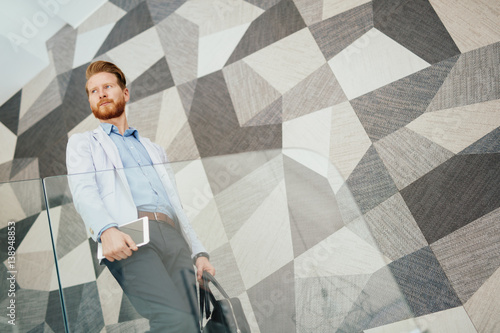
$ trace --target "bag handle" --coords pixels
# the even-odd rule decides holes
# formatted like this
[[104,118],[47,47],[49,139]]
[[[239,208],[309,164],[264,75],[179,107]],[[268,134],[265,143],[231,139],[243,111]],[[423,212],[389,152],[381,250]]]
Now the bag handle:
[[[215,287],[217,288],[224,298],[228,299],[230,298],[219,283],[215,278],[215,277],[208,272],[204,270],[203,275],[204,282],[207,281],[212,282]],[[206,288],[209,290],[208,284],[207,283]]]

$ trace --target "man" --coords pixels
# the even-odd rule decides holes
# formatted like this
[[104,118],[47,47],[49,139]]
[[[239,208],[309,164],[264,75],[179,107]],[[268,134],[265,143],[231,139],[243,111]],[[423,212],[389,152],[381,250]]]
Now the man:
[[[99,127],[93,131],[73,135],[69,140],[67,150],[68,179],[76,208],[84,220],[87,232],[95,241],[102,243],[103,261],[120,285],[137,311],[150,321],[150,332],[199,332],[198,325],[194,264],[197,270],[197,279],[201,281],[202,272],[207,271],[214,275],[215,270],[209,261],[209,256],[193,230],[184,212],[177,192],[173,173],[168,165],[164,149],[139,135],[137,130],[128,125],[124,106],[130,98],[123,72],[113,64],[102,60],[88,65],[86,89],[91,110],[101,123]],[[130,236],[120,230],[120,225],[144,216],[149,216],[150,242],[139,249]]]

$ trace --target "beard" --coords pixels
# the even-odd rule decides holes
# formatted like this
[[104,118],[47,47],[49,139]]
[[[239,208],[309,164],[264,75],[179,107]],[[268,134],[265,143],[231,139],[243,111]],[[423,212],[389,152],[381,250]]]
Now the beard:
[[[97,107],[93,107],[91,108],[94,115],[97,119],[103,120],[107,120],[111,119],[116,118],[122,115],[125,110],[125,102],[123,98],[122,98],[116,102],[112,99],[104,99],[100,101]],[[108,104],[101,106],[100,105],[107,102]]]

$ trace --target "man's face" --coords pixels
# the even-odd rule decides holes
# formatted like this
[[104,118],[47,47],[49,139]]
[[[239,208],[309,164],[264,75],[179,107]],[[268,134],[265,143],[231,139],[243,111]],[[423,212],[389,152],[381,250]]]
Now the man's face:
[[125,105],[129,98],[129,92],[127,88],[122,90],[117,81],[117,77],[113,74],[105,72],[101,72],[91,76],[87,82],[88,96],[91,109],[95,117],[101,120],[106,120],[118,117],[122,115],[125,109]]

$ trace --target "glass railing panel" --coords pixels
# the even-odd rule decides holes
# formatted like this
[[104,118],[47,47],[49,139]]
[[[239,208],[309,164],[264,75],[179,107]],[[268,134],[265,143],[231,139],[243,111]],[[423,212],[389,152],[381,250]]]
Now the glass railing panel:
[[61,307],[58,283],[55,264],[52,241],[42,188],[42,183],[40,179],[17,181],[0,184],[0,256],[2,264],[0,268],[0,306],[1,310],[0,327],[1,332],[64,332],[63,314]]
[[[413,315],[388,266],[390,260],[381,254],[346,185],[334,166],[325,158],[313,152],[288,149],[226,155],[156,166],[156,171],[162,175],[164,169],[175,179],[182,210],[207,251],[216,270],[216,276],[229,295],[240,299],[253,332],[357,332],[403,320],[408,332],[420,332],[412,319]],[[83,330],[90,332],[129,330],[143,332],[149,329],[148,320],[139,315],[140,309],[135,308],[107,267],[97,261],[97,245],[91,237],[100,215],[96,215],[102,202],[118,216],[132,208],[111,198],[129,196],[127,188],[122,183],[129,169],[47,178],[44,182],[49,204],[49,214],[53,228],[57,228],[56,253],[69,331]],[[145,274],[151,274],[158,267],[145,267]],[[153,237],[161,231],[154,226]],[[134,252],[134,256],[151,244]]]

